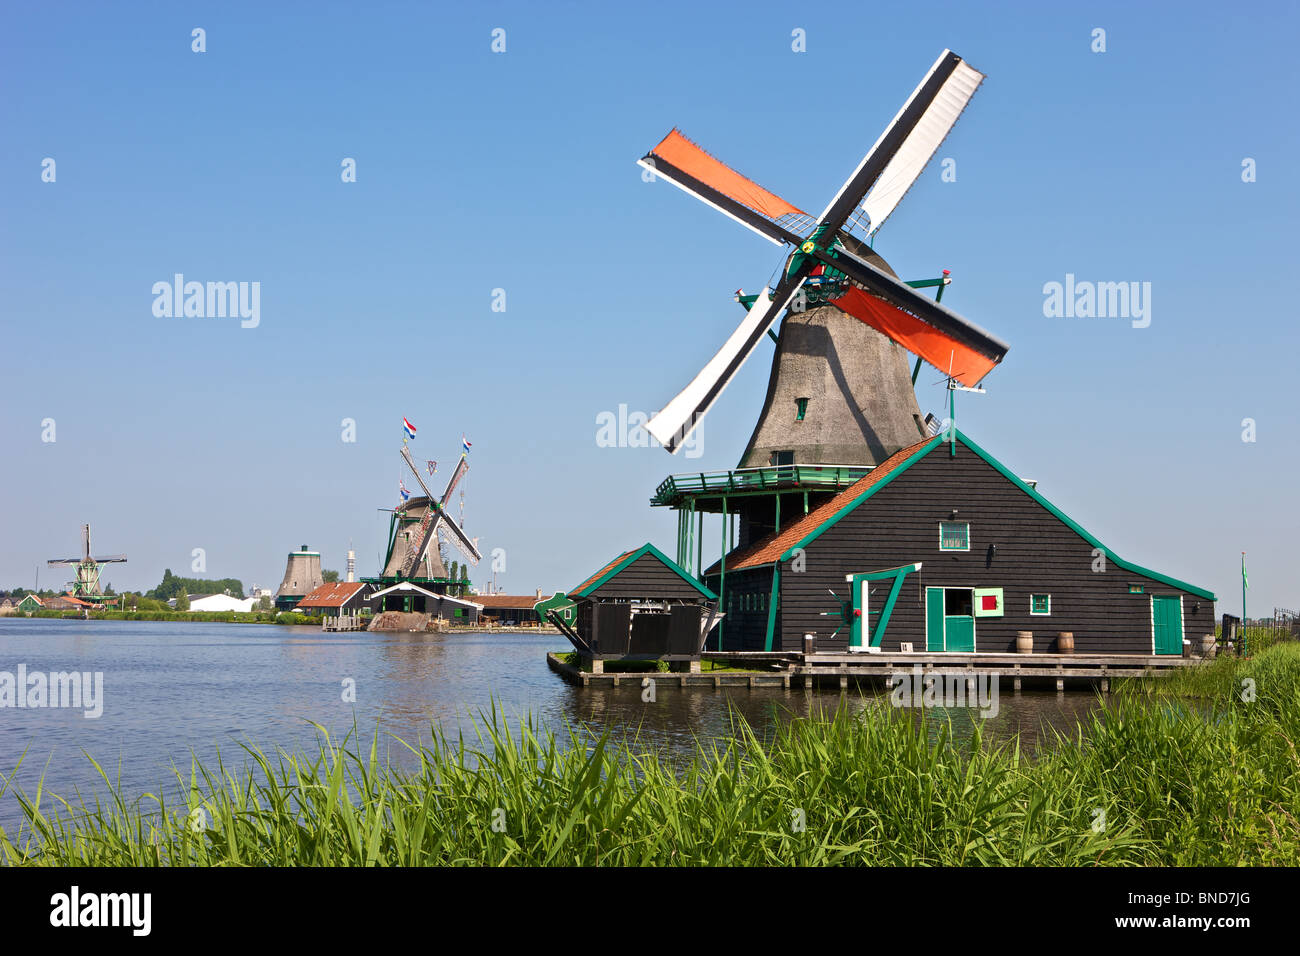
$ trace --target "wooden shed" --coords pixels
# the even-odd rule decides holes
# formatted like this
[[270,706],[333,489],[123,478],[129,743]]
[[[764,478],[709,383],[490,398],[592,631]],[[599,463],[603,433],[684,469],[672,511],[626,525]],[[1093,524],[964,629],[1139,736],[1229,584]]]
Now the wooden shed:
[[1123,559],[959,430],[917,442],[893,454],[853,484],[796,519],[730,552],[704,574],[705,583],[720,594],[724,618],[709,646],[721,650],[803,650],[805,635],[814,634],[817,651],[1015,652],[1018,632],[1032,632],[1034,652],[1057,651],[1060,633],[1071,634],[1076,654],[1181,655],[1184,640],[1214,633],[1214,593]]
[[576,605],[567,618],[551,608],[546,617],[564,632],[579,652],[594,659],[690,660],[699,658],[705,638],[716,619],[716,593],[692,577],[649,542],[638,549],[622,553],[566,595]]

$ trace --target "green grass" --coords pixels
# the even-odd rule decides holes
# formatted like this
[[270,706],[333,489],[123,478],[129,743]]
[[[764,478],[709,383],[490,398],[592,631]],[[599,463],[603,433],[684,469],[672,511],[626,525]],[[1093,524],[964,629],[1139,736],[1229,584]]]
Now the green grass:
[[[674,762],[622,739],[545,731],[530,721],[513,732],[495,710],[481,717],[474,740],[435,737],[429,746],[412,749],[419,766],[410,772],[391,769],[380,759],[378,741],[321,739],[317,751],[293,755],[246,748],[239,769],[218,760],[174,781],[189,799],[178,805],[155,793],[132,801],[104,774],[108,799],[91,803],[15,793],[25,819],[17,834],[0,833],[0,858],[11,864],[82,865],[889,865],[1300,865],[1300,648],[1285,644],[1237,665],[1233,677],[1254,679],[1258,694],[1248,702],[1234,692],[1190,704],[1166,695],[1118,694],[1072,735],[1059,735],[1030,760],[1012,743],[994,746],[979,737],[955,743],[947,729],[884,706],[778,723],[769,740],[761,740],[737,717],[730,745],[699,745],[690,759]],[[210,823],[204,830],[190,826],[198,807]]]

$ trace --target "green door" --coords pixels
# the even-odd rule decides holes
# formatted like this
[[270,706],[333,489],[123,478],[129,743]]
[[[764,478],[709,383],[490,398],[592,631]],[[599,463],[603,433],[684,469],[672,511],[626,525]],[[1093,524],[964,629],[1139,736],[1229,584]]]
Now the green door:
[[934,587],[926,589],[926,624],[927,652],[975,652],[975,621],[973,613],[973,590],[969,588],[949,588]]
[[944,651],[944,588],[926,588],[926,594],[927,609],[926,624],[927,651],[932,653]]
[[1179,596],[1152,596],[1152,614],[1154,638],[1154,647],[1156,655],[1181,655],[1183,650],[1183,630],[1181,600]]
[[973,590],[968,588],[950,588],[945,590],[945,650],[949,652],[975,652],[975,627]]

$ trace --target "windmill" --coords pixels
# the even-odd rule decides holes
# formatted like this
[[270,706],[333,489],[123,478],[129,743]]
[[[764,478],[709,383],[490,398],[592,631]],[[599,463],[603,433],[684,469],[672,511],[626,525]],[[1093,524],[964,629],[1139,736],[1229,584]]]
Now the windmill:
[[387,555],[382,575],[383,580],[437,579],[447,577],[437,547],[430,547],[440,535],[458,549],[473,566],[481,559],[475,542],[466,535],[459,523],[447,514],[446,508],[454,491],[468,470],[467,456],[463,454],[453,472],[441,497],[434,496],[407,447],[404,443],[400,454],[425,494],[411,497],[394,510]]
[[[693,380],[647,423],[647,429],[673,454],[678,450],[779,317],[784,315],[763,411],[739,467],[806,463],[870,466],[927,434],[913,388],[922,360],[943,371],[950,384],[973,389],[1006,354],[1008,345],[944,306],[940,300],[949,277],[904,283],[868,244],[930,161],[985,77],[946,49],[840,190],[816,218],[720,162],[674,129],[638,163],[789,252],[774,288],[736,298],[748,309],[743,321]],[[918,357],[914,372],[908,377],[908,351]],[[916,290],[921,287],[939,288],[933,300]]]
[[110,563],[123,563],[128,560],[124,554],[91,557],[90,528],[89,524],[83,524],[83,552],[80,558],[51,559],[47,562],[49,566],[71,566],[76,568],[75,580],[68,585],[69,592],[74,597],[94,603],[105,603],[100,584],[100,566]]

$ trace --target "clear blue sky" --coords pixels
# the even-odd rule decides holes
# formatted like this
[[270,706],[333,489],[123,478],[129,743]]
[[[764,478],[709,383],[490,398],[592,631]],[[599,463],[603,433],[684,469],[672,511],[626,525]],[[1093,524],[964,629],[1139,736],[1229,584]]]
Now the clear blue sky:
[[[36,564],[78,549],[80,522],[92,522],[96,550],[130,554],[107,578],[119,588],[150,588],[167,568],[188,575],[193,548],[206,549],[208,576],[277,585],[286,552],[306,542],[340,570],[352,539],[364,574],[375,572],[397,486],[401,416],[419,426],[416,455],[452,463],[463,430],[474,443],[466,500],[466,530],[507,553],[506,589],[566,588],[623,549],[651,540],[672,550],[672,518],[646,501],[667,473],[735,466],[763,400],[770,353],[750,361],[705,422],[700,458],[670,458],[663,450],[596,447],[600,411],[658,409],[721,343],[740,317],[730,292],[760,287],[780,261],[779,250],[664,183],[644,183],[634,161],[676,124],[718,156],[801,206],[820,210],[946,45],[989,76],[939,156],[957,160],[957,182],[944,183],[934,163],[879,234],[876,246],[906,278],[953,270],[946,302],[1012,344],[1008,358],[958,410],[961,427],[1124,557],[1218,591],[1223,611],[1240,608],[1240,551],[1250,552],[1251,612],[1300,604],[1295,310],[1290,287],[1298,206],[1294,39],[1300,19],[1293,4],[718,5],[662,4],[6,4],[0,22],[0,297],[5,355],[0,380],[0,586],[31,585]],[[1087,280],[1152,282],[1152,325],[1137,330],[1124,320],[1044,318],[1042,285],[1070,273]],[[179,272],[194,280],[261,282],[261,323],[153,316],[151,286]],[[938,410],[944,394],[932,369],[920,378],[921,407]],[[343,157],[357,160],[357,183],[339,181]],[[341,442],[341,419],[356,419],[358,441]],[[206,29],[207,53],[191,52],[192,28]],[[806,29],[807,53],[791,52],[792,29]],[[491,312],[492,289],[506,289],[507,312]],[[56,159],[57,182],[41,182],[43,158]],[[1242,442],[1242,418],[1256,419],[1257,442]],[[1257,182],[1241,182],[1243,158],[1257,161]],[[40,441],[44,418],[56,419],[57,442]],[[506,53],[489,49],[495,27],[506,29]],[[1106,53],[1090,51],[1095,27],[1106,29]]]

